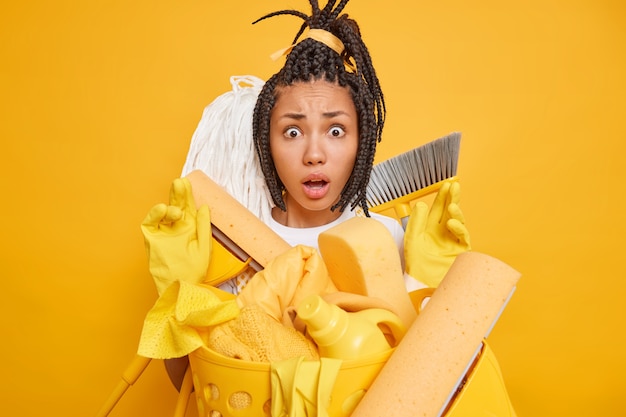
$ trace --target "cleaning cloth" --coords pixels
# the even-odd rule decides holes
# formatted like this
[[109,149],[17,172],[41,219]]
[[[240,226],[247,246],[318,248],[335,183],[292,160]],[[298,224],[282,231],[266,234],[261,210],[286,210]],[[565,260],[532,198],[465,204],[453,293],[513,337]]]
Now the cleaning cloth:
[[276,417],[328,417],[328,408],[330,403],[332,390],[342,362],[340,359],[322,358],[318,361],[308,361],[300,357],[277,362],[271,364],[271,416]]
[[203,345],[203,333],[207,327],[216,325],[232,319],[238,316],[240,310],[234,298],[228,299],[224,292],[213,287],[190,283],[185,281],[176,281],[169,286],[157,300],[152,308],[146,315],[137,353],[142,356],[157,359],[166,359],[184,356]]
[[239,317],[218,325],[211,329],[207,339],[206,346],[210,349],[225,356],[255,362],[267,362],[280,361],[296,357],[303,356],[309,359],[319,359],[316,345],[295,329],[283,325],[268,315],[257,305],[249,305],[242,308]]

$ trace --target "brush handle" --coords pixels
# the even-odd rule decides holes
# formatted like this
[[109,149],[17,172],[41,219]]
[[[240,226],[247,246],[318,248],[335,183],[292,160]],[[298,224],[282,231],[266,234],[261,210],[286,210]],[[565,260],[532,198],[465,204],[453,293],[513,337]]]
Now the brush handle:
[[400,219],[401,224],[404,230],[405,229],[406,230],[411,212],[411,207],[410,203],[406,202],[408,203],[400,203],[395,205],[394,208],[396,214]]

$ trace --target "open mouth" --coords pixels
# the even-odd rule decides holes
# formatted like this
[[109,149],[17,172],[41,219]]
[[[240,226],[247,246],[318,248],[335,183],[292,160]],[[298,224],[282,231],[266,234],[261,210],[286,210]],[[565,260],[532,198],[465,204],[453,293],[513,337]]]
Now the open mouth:
[[317,180],[313,180],[307,181],[303,184],[307,187],[313,189],[322,189],[327,183],[326,181],[319,179],[315,179]]
[[317,178],[313,178],[315,179],[310,179],[302,183],[305,195],[312,199],[318,199],[322,198],[326,195],[329,190],[329,182],[323,179]]

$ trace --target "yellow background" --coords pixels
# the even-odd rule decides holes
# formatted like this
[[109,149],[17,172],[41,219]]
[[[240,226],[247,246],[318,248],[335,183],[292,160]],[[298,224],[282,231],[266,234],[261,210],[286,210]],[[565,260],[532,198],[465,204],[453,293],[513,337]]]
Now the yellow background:
[[[306,0],[161,1],[40,1],[3,3],[0,7],[0,78],[1,195],[0,300],[2,379],[0,415],[56,415],[68,417],[94,415],[116,384],[120,374],[134,355],[144,316],[157,296],[148,272],[139,225],[150,206],[167,198],[170,181],[180,173],[191,137],[205,105],[230,88],[229,75],[255,74],[265,79],[279,68],[267,55],[289,44],[301,21],[283,16],[252,27],[251,20],[282,7],[309,11]],[[463,132],[459,172],[463,190],[463,206],[476,250],[497,257],[523,273],[519,287],[489,339],[501,365],[511,399],[520,416],[618,416],[623,410],[626,340],[623,323],[626,310],[623,260],[625,197],[623,158],[626,150],[624,128],[626,81],[626,8],[621,0],[439,1],[395,1],[353,0],[345,10],[359,21],[386,93],[389,115],[385,135],[376,159],[380,161],[455,130]],[[171,416],[176,396],[159,361],[154,361],[121,401],[111,416]]]

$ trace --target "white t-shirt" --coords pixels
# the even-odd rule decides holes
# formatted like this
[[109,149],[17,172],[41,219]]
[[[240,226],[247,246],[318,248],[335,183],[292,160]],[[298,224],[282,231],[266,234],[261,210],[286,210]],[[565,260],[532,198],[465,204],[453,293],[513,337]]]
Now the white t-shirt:
[[[268,226],[293,247],[300,244],[316,248],[318,248],[318,236],[323,232],[353,217],[364,216],[361,210],[357,210],[353,211],[345,210],[337,219],[330,223],[321,226],[308,228],[296,228],[285,226],[279,223],[272,218],[270,220]],[[395,241],[402,259],[403,259],[404,231],[400,223],[393,218],[375,213],[370,213],[370,217],[379,221],[388,229]]]

